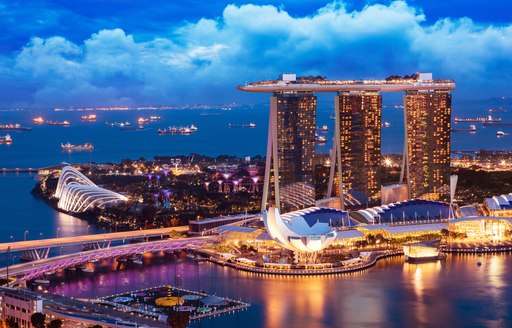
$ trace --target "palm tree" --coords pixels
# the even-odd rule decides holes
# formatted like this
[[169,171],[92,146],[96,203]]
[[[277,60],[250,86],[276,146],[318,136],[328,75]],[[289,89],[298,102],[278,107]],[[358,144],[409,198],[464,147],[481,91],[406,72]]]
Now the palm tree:
[[32,314],[31,319],[31,323],[34,327],[35,328],[45,328],[45,322],[46,318],[45,314],[39,312],[35,312],[37,313]]

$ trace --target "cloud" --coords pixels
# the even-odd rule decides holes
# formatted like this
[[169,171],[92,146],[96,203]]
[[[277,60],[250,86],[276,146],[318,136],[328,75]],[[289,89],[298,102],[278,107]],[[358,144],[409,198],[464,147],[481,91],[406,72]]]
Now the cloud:
[[[142,37],[119,28],[99,30],[80,42],[74,42],[58,36],[46,38],[34,37],[18,51],[0,58],[0,72],[5,73],[0,85],[7,88],[0,94],[6,103],[13,104],[23,102],[39,106],[103,105],[132,104],[220,103],[243,100],[248,96],[234,90],[234,86],[245,82],[276,77],[280,72],[295,72],[300,75],[323,75],[333,78],[382,78],[392,74],[407,74],[418,71],[432,71],[436,77],[455,78],[460,96],[473,96],[479,93],[483,96],[500,95],[508,91],[512,80],[512,25],[493,26],[474,22],[470,18],[454,19],[447,18],[428,24],[422,11],[401,1],[394,1],[388,5],[374,4],[366,6],[360,10],[349,10],[340,2],[334,2],[306,16],[292,16],[283,9],[268,5],[227,5],[219,18],[203,18],[195,22],[183,23],[167,32],[148,38],[147,34]],[[5,92],[14,88],[19,92]]]

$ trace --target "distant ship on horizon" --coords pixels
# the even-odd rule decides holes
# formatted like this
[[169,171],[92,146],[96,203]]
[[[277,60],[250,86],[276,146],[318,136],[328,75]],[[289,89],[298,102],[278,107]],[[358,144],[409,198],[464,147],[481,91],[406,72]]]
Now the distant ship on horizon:
[[256,124],[251,122],[252,123],[246,124],[233,124],[229,123],[228,126],[230,128],[252,128],[256,127]]
[[11,144],[13,140],[12,139],[9,134],[5,135],[4,137],[0,137],[0,144]]
[[17,123],[15,124],[4,124],[0,125],[0,131],[30,131],[33,129],[30,127],[24,127]]
[[93,145],[89,143],[85,143],[81,145],[74,145],[68,142],[65,144],[61,143],[61,147],[62,149],[70,151],[75,150],[93,150],[94,148],[94,146]]
[[501,122],[501,118],[497,117],[493,117],[492,115],[488,115],[487,117],[479,117],[467,118],[463,118],[455,117],[454,120],[455,123],[471,122],[480,123],[490,123]]

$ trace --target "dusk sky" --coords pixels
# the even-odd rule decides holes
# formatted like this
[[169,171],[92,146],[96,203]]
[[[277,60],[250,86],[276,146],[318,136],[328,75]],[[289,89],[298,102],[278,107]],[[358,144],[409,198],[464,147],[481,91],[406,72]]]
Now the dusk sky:
[[0,107],[21,106],[45,107],[64,106],[101,106],[248,103],[262,100],[262,95],[249,95],[235,90],[234,86],[247,82],[272,78],[283,72],[292,72],[301,75],[322,75],[334,79],[382,78],[394,74],[404,75],[419,71],[433,72],[435,77],[454,78],[458,86],[453,96],[462,99],[479,99],[491,97],[512,96],[512,8],[507,0],[385,1],[301,1],[297,0],[233,2],[188,0],[184,1],[97,0],[0,1]]

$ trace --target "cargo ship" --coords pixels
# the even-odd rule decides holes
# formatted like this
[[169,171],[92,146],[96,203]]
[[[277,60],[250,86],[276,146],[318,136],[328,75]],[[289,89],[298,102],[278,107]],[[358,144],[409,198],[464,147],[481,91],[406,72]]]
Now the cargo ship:
[[66,144],[62,144],[61,142],[61,148],[64,150],[72,151],[73,150],[93,150],[94,148],[94,146],[93,145],[89,143],[85,143],[82,145],[74,145],[68,142]]
[[131,123],[129,122],[105,122],[106,125],[112,127],[126,127],[131,126]]
[[419,242],[411,243],[403,245],[403,249],[406,261],[409,262],[415,263],[441,260],[446,258],[446,256],[440,252],[440,239],[433,239]]
[[12,139],[9,134],[5,135],[4,137],[0,137],[0,144],[10,144],[12,143]]
[[51,125],[56,125],[69,126],[70,124],[70,122],[66,120],[62,121],[46,121],[46,124]]
[[36,117],[32,119],[33,123],[38,124],[44,124],[45,121],[44,121],[43,117],[39,116],[37,117]]
[[477,129],[476,130],[476,125],[472,124],[471,124],[468,129],[451,129],[451,132],[466,132],[475,133]]
[[325,133],[329,131],[327,130],[329,130],[327,125],[322,125],[322,127],[317,127],[317,132],[320,132]]
[[92,114],[88,115],[85,115],[81,116],[81,120],[84,121],[92,122],[96,121],[97,116],[95,115],[97,114]]
[[33,129],[30,127],[24,127],[19,124],[2,124],[4,125],[0,125],[0,131],[17,131],[15,132],[24,131],[30,131]]
[[[233,124],[229,123],[228,126],[230,128],[253,128],[257,125],[255,123],[243,124]],[[194,126],[193,124],[192,126]]]
[[315,137],[315,142],[318,144],[326,144],[327,140],[325,136],[317,135]]
[[194,131],[190,128],[192,127],[168,127],[170,128],[158,129],[157,131],[158,135],[169,135],[167,134],[173,135],[177,134],[182,135],[188,135],[192,133]]
[[512,123],[498,122],[484,122],[483,125],[486,126],[512,126]]
[[457,123],[494,123],[501,122],[501,118],[497,117],[493,117],[492,115],[488,115],[487,117],[463,118],[457,118],[459,117],[454,118],[454,122]]

